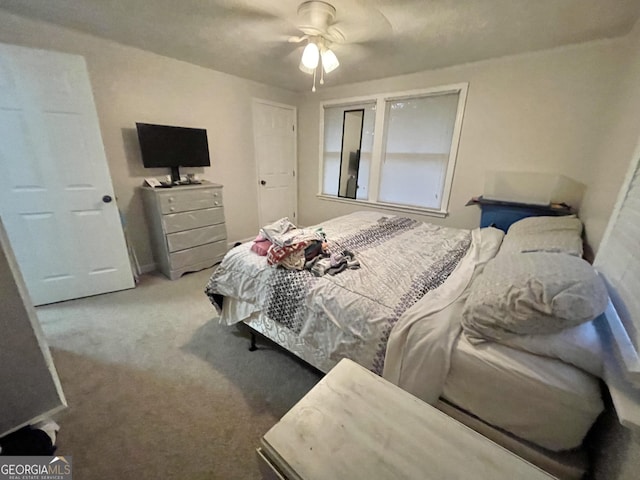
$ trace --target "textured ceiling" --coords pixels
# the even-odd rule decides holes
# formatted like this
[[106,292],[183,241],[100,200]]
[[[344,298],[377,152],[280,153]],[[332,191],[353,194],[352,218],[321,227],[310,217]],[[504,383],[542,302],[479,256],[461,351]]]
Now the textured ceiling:
[[[623,35],[629,31],[640,16],[640,0],[332,0],[337,12],[337,25],[345,35],[345,42],[332,47],[341,62],[341,67],[326,77],[326,85],[337,85],[415,72],[506,55],[551,48],[557,46]],[[310,89],[311,78],[297,69],[303,45],[286,42],[288,37],[301,34],[296,28],[298,0],[0,0],[0,8],[23,16],[42,20],[227,73],[292,90],[303,91]]]

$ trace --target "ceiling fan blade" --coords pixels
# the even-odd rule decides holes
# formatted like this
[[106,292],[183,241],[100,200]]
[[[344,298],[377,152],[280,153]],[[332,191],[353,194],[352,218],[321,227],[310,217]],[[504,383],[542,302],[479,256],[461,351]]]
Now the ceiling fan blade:
[[310,37],[307,35],[303,35],[301,36],[292,36],[288,37],[287,42],[290,43],[298,43],[303,42],[303,41],[308,39]]
[[329,26],[327,33],[331,40],[336,43],[356,43],[385,38],[393,34],[393,27],[386,17],[380,12],[376,10],[372,10],[366,17],[366,21],[359,19],[348,18],[337,22]]
[[216,30],[228,31],[227,37],[238,39],[245,39],[252,42],[278,41],[287,42],[291,36],[302,35],[295,23],[295,9],[287,8],[286,2],[274,2],[270,4],[265,0],[258,0],[250,2],[241,2],[237,0],[229,1],[214,0],[214,3],[218,4],[215,16],[210,14],[204,17],[210,26],[208,30],[211,35],[215,35]]

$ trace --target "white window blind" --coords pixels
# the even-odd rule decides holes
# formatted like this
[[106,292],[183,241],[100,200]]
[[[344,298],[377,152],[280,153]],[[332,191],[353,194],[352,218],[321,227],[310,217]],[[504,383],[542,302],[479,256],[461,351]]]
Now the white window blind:
[[441,205],[458,106],[459,92],[416,98],[390,100],[386,102],[386,142],[380,177],[379,200],[389,203],[439,209]]
[[[594,263],[595,267],[604,277],[608,287],[610,296],[615,312],[610,309],[606,314],[622,360],[630,379],[636,383],[640,380],[638,376],[640,344],[640,167],[637,158],[630,170],[622,189],[615,209]],[[628,338],[624,338],[625,331]],[[623,330],[618,323],[622,324]]]

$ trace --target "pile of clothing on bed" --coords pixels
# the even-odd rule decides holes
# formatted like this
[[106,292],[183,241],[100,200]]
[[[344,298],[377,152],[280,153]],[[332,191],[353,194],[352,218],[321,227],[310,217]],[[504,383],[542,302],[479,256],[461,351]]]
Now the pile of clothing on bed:
[[326,236],[322,229],[299,229],[286,217],[271,224],[262,227],[250,250],[262,256],[266,256],[269,265],[279,266],[291,270],[308,270],[316,276],[322,276],[326,274],[336,275],[346,269],[356,269],[360,267],[360,263],[352,252],[348,250],[343,250],[339,252],[331,252],[326,241]]

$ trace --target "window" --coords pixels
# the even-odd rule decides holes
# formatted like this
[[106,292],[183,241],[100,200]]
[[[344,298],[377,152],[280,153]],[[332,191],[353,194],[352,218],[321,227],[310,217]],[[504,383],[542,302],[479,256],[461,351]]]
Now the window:
[[[323,152],[324,176],[322,193],[334,196],[339,196],[339,192],[341,174],[343,137],[350,129],[351,123],[345,121],[345,113],[363,110],[362,128],[358,133],[361,139],[359,161],[352,160],[350,165],[344,165],[349,175],[349,169],[356,180],[356,196],[340,195],[346,198],[355,198],[364,200],[368,199],[368,192],[369,174],[373,149],[374,125],[375,121],[376,103],[372,102],[353,104],[346,106],[327,106],[324,110],[324,145]],[[345,176],[342,174],[342,183],[345,184]]]
[[370,98],[323,104],[321,134],[324,140],[321,156],[322,170],[320,192],[321,196],[428,212],[442,215],[446,214],[453,175],[467,88],[466,83],[415,92],[381,95]]

